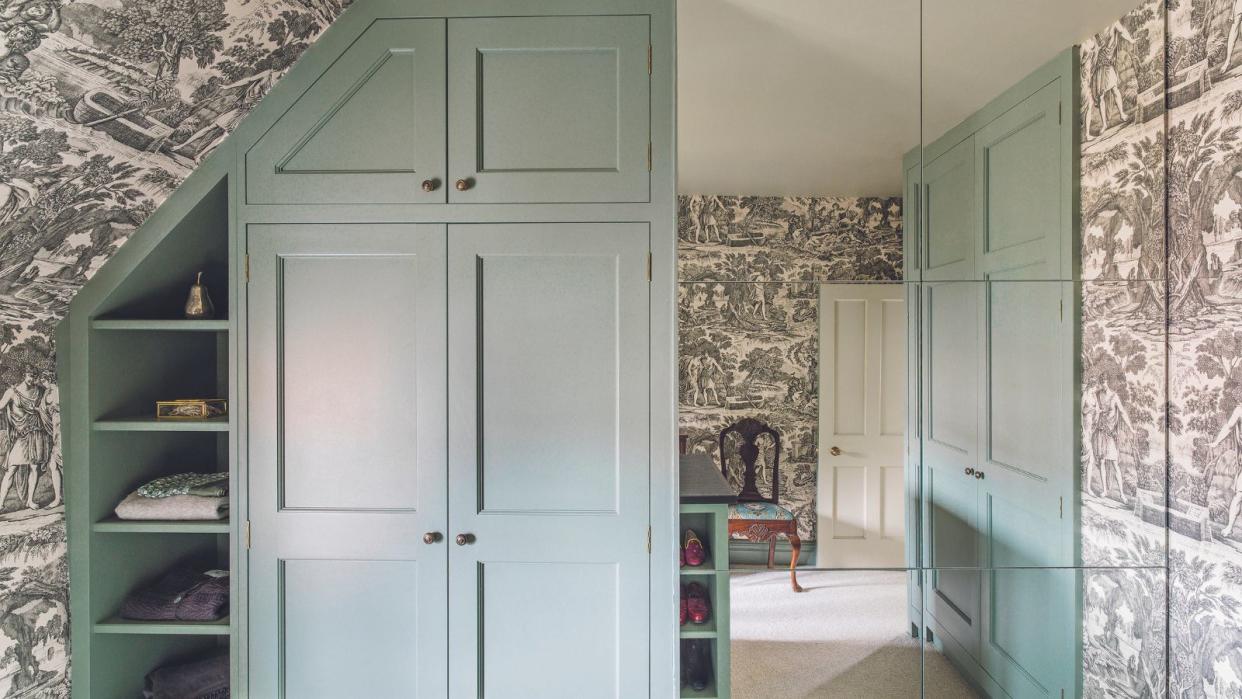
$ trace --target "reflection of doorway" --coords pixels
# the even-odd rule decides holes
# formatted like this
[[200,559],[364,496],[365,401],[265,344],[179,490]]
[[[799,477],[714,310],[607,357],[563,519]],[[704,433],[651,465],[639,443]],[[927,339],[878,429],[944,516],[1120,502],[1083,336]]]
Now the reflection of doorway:
[[822,284],[819,302],[820,326],[819,397],[819,464],[817,494],[817,567],[904,567],[905,479],[903,434],[906,417],[906,314],[902,284]]

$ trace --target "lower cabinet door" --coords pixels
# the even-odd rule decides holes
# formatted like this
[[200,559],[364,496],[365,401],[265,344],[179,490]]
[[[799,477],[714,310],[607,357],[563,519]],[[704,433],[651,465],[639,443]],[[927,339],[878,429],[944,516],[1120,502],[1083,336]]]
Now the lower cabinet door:
[[424,533],[444,530],[446,522],[446,330],[445,229],[443,225],[255,225],[247,231],[252,276],[248,291],[249,499],[252,544],[249,554],[249,696],[298,698],[387,697],[439,699],[447,695],[447,541],[424,542]]
[[649,233],[647,224],[451,225],[448,232],[449,307],[450,575],[450,698],[508,699],[647,696],[649,689],[649,388],[649,283],[647,277]]

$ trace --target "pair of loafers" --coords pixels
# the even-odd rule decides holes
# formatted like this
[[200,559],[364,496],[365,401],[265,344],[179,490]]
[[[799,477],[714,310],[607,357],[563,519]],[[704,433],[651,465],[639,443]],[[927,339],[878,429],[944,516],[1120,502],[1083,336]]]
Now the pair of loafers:
[[711,610],[706,588],[698,582],[692,582],[682,587],[680,602],[680,624],[684,626],[689,621],[695,624],[705,624],[710,620]]
[[706,560],[706,550],[704,545],[695,532],[691,529],[686,529],[683,538],[683,544],[680,549],[681,555],[681,566],[697,567],[703,565]]

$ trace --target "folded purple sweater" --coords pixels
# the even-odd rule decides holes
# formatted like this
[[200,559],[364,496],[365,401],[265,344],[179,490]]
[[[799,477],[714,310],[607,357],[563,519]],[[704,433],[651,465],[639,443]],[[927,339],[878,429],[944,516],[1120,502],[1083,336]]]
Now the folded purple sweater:
[[123,601],[120,613],[122,618],[134,620],[150,620],[215,621],[224,617],[228,612],[229,582],[228,572],[215,570],[203,572],[184,566],[177,566],[152,585],[132,592]]

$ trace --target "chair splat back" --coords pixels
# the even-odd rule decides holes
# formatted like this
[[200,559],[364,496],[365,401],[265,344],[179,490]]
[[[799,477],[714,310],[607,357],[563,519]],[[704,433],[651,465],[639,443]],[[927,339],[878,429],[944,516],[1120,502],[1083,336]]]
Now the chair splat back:
[[[740,502],[768,502],[779,505],[781,439],[777,431],[761,421],[753,418],[744,418],[721,431],[719,439],[721,470],[726,479],[728,478],[728,461],[726,453],[727,436],[731,433],[737,433],[741,439],[737,452],[743,463],[743,483],[738,498]],[[774,445],[774,458],[772,462],[772,482],[771,497],[764,497],[759,491],[757,485],[757,462],[760,451],[757,439],[766,434],[772,438]]]

